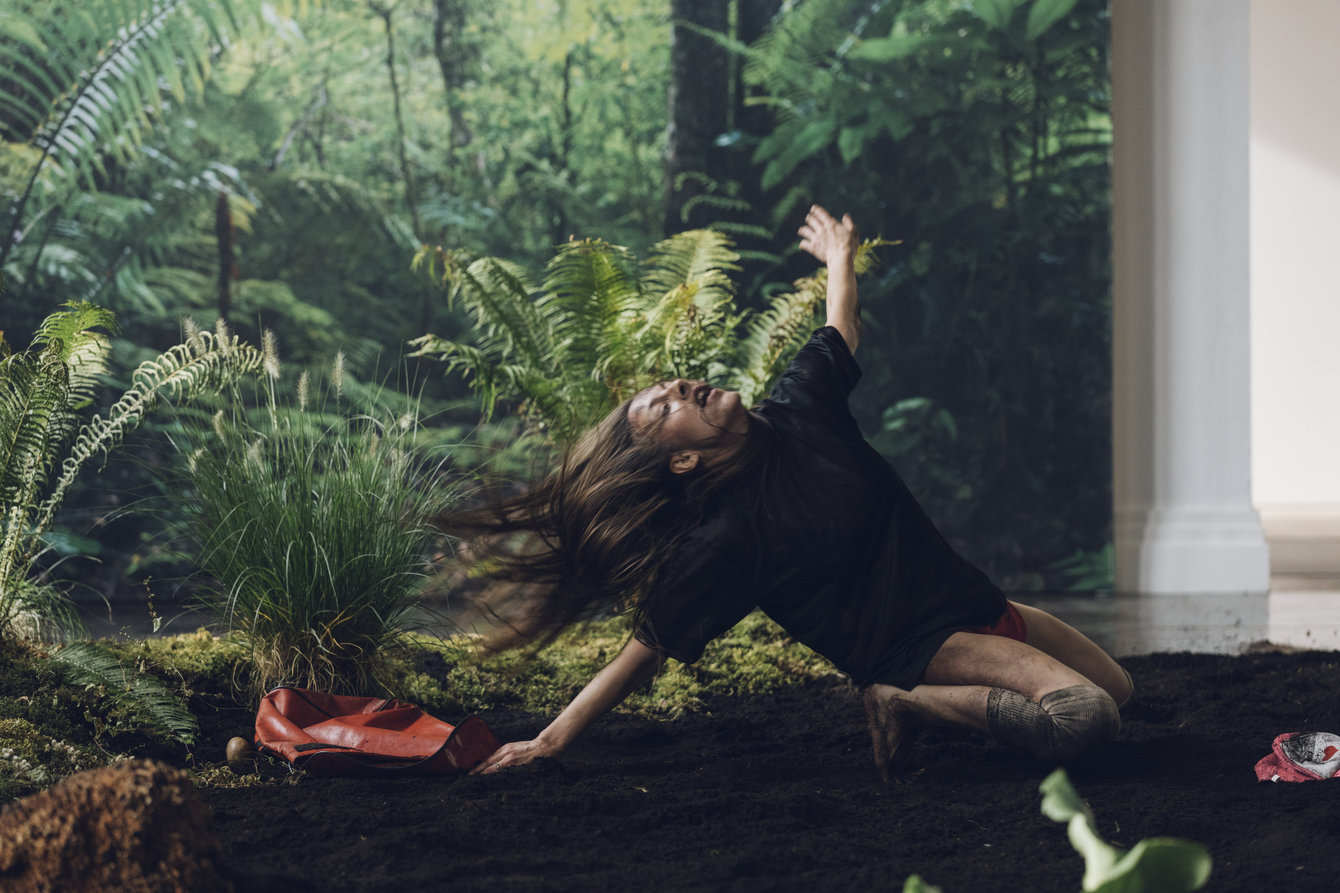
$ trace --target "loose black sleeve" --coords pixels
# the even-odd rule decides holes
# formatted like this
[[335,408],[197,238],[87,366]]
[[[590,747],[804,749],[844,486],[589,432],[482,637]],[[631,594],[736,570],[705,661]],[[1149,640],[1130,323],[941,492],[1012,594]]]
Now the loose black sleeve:
[[863,374],[837,328],[826,326],[817,330],[796,356],[773,388],[768,402],[781,411],[825,416],[835,421],[851,419],[846,400]]

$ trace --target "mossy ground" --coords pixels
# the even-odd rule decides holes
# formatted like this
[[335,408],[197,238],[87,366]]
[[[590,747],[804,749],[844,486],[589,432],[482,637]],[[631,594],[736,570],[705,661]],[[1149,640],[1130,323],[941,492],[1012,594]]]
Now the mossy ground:
[[[70,685],[49,659],[50,647],[9,641],[0,646],[0,803],[40,790],[70,774],[126,756],[153,756],[189,769],[197,784],[208,786],[273,783],[284,773],[269,772],[240,776],[224,766],[223,751],[228,736],[249,734],[254,707],[250,706],[248,653],[236,640],[202,631],[140,640],[101,640],[123,663],[156,676],[183,699],[201,725],[193,747],[165,737],[151,722],[97,687]],[[518,651],[482,656],[473,638],[412,635],[384,663],[382,696],[394,695],[451,722],[468,715],[512,710],[553,716],[627,643],[632,629],[625,617],[575,627],[539,653]],[[743,695],[764,693],[834,673],[830,664],[790,638],[767,618],[755,613],[711,644],[700,661],[690,667],[671,661],[654,681],[629,697],[619,711],[668,720],[701,711],[708,694]]]

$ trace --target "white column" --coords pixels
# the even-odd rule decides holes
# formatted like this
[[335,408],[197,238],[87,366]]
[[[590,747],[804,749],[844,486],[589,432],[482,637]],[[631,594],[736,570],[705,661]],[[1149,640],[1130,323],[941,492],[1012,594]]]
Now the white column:
[[1114,306],[1114,506],[1117,589],[1144,592],[1266,592],[1269,587],[1269,558],[1259,519],[1252,505],[1250,470],[1249,265],[1249,109],[1248,0],[1116,0],[1112,3]]

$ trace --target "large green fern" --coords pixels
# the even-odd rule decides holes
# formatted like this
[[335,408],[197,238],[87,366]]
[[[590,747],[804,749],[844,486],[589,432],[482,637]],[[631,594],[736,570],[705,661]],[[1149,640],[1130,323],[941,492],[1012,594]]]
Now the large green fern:
[[[235,20],[234,0],[58,0],[52,3],[28,5],[10,4],[0,15],[4,39],[0,41],[0,64],[7,72],[7,88],[0,96],[0,116],[5,140],[30,144],[38,154],[4,232],[27,234],[29,202],[36,198],[49,210],[56,206],[51,199],[67,194],[78,185],[95,188],[109,161],[126,162],[163,109],[165,97],[179,103],[185,99],[188,84],[198,90],[208,70],[210,52]],[[13,240],[6,238],[0,248],[0,268],[5,265]]]
[[[428,334],[412,342],[418,355],[434,356],[467,375],[489,415],[501,399],[516,404],[533,432],[543,433],[558,445],[569,443],[603,414],[647,384],[667,378],[709,379],[740,391],[747,404],[762,398],[780,370],[781,361],[802,343],[816,324],[826,288],[824,276],[799,281],[793,290],[775,296],[766,310],[751,314],[736,309],[732,277],[739,258],[725,235],[709,229],[679,233],[656,246],[647,262],[641,266],[627,249],[596,240],[564,243],[549,264],[543,288],[537,290],[517,267],[504,261],[434,248],[423,248],[414,261],[471,314],[475,324],[468,339],[451,340]],[[863,272],[873,263],[872,241],[859,252],[858,271]]]
[[110,328],[114,321],[107,312],[93,306],[76,304],[52,315],[42,324],[29,349],[15,354],[0,346],[5,355],[0,358],[0,509],[3,513],[3,529],[0,533],[0,614],[9,601],[9,581],[20,561],[26,567],[34,548],[31,533],[41,490],[46,484],[60,451],[66,446],[76,426],[76,408],[89,402],[93,380],[101,373],[108,340],[97,328]]
[[96,329],[113,327],[114,318],[105,310],[86,303],[72,302],[46,319],[29,349],[12,354],[0,339],[0,534],[0,636],[9,631],[18,613],[35,599],[27,579],[30,566],[43,548],[43,537],[74,478],[90,458],[119,444],[161,397],[186,398],[261,369],[262,352],[241,343],[222,327],[214,333],[195,332],[183,343],[140,365],[132,374],[132,385],[105,415],[97,414],[80,425],[81,412],[92,401],[94,384],[102,373],[108,345],[106,336]]

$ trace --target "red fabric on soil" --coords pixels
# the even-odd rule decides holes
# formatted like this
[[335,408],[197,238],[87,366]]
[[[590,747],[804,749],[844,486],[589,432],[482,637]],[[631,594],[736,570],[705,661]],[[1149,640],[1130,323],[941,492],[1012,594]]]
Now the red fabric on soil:
[[335,695],[292,687],[279,687],[262,698],[255,724],[255,742],[261,752],[285,761],[315,776],[406,774],[411,775],[453,773],[470,770],[494,752],[500,745],[483,720],[471,716],[455,725],[438,720],[416,706],[399,700]]
[[[906,754],[915,770],[899,784],[881,786],[873,770],[862,710],[854,692],[835,681],[819,681],[772,696],[717,699],[706,714],[663,723],[619,715],[607,717],[559,759],[492,776],[398,779],[303,779],[297,784],[205,791],[232,869],[249,890],[379,891],[384,890],[897,890],[913,872],[948,892],[1079,890],[1083,863],[1068,843],[1064,827],[1041,816],[1037,786],[1053,767],[1012,753],[980,736],[925,732]],[[1252,768],[1281,731],[1340,728],[1340,652],[1243,656],[1161,655],[1124,660],[1137,685],[1118,741],[1069,768],[1072,781],[1092,806],[1104,837],[1127,848],[1143,837],[1171,834],[1204,843],[1215,859],[1210,891],[1340,890],[1340,855],[1333,843],[1340,820],[1340,781],[1300,785],[1258,783]],[[535,734],[549,717],[489,714],[485,717],[503,741]]]

